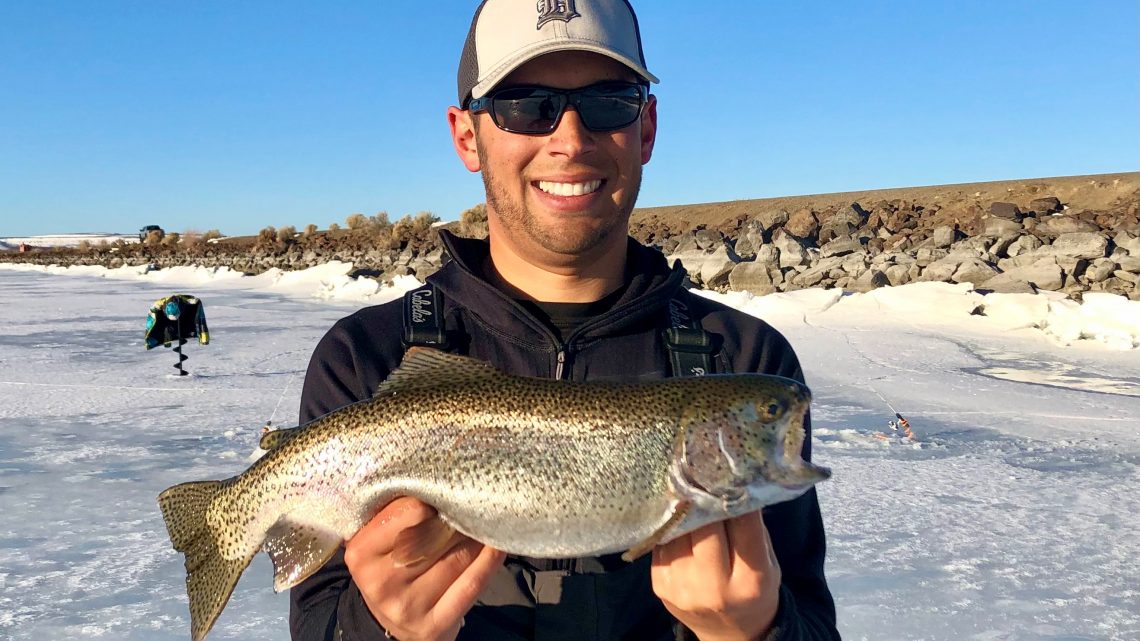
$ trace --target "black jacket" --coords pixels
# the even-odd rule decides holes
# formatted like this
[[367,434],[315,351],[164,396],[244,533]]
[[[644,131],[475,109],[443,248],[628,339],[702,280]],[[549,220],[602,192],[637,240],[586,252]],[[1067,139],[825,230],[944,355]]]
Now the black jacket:
[[[723,372],[762,372],[804,380],[796,356],[784,337],[763,321],[685,291],[686,274],[679,265],[670,270],[662,254],[630,240],[626,289],[612,309],[584,325],[560,342],[546,325],[479,275],[489,253],[487,242],[459,238],[442,233],[451,261],[429,279],[443,295],[442,312],[452,351],[477,357],[514,374],[575,380],[650,380],[671,375],[662,333],[670,326],[669,301],[678,296],[716,341],[715,370]],[[651,591],[649,554],[629,564],[614,556],[557,560],[510,557],[467,617],[459,641],[574,640],[594,639],[644,641],[690,638]],[[367,397],[402,360],[402,299],[386,304],[365,308],[338,322],[321,340],[309,364],[301,400],[300,424]],[[825,538],[814,488],[799,498],[767,508],[763,513],[783,576],[775,635],[780,640],[837,639],[834,604],[824,576]],[[325,567],[291,591],[290,627],[294,641],[365,641],[384,638],[344,565],[342,549]],[[804,456],[810,458],[810,437],[804,443]]]

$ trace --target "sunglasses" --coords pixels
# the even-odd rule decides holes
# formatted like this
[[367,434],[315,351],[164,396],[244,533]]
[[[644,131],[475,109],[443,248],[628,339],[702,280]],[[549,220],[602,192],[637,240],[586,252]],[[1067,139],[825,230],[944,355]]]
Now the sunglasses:
[[602,82],[579,89],[562,90],[539,86],[520,86],[501,89],[469,102],[468,109],[473,113],[487,111],[497,127],[507,132],[532,135],[546,135],[555,131],[568,105],[573,105],[586,128],[595,132],[606,132],[625,128],[639,119],[648,96],[648,89],[645,85],[623,82]]

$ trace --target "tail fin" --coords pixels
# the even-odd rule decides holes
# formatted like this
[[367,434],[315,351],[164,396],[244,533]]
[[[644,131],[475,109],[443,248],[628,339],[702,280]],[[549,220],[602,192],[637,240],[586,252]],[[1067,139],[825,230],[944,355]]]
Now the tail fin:
[[228,484],[224,481],[205,481],[180,484],[167,489],[159,495],[158,501],[174,548],[185,555],[186,580],[191,618],[192,641],[202,641],[224,608],[239,578],[254,556],[238,559],[225,559],[219,551],[216,539],[207,522],[207,510],[216,495]]

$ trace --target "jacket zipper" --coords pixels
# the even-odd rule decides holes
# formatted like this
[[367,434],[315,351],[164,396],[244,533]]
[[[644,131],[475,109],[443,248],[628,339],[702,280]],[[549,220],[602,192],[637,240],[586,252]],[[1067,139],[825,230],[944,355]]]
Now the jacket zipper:
[[566,353],[565,346],[560,346],[557,356],[557,364],[555,376],[555,380],[563,380],[564,370],[566,359]]

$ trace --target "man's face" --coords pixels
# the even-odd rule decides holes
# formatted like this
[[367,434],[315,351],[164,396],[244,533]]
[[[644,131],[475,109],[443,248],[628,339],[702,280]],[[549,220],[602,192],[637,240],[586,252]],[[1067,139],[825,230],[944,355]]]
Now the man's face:
[[[505,242],[513,252],[533,262],[554,267],[578,264],[624,245],[628,230],[628,218],[636,200],[641,180],[641,166],[650,159],[656,130],[655,98],[651,97],[639,121],[618,131],[592,132],[584,126],[575,108],[568,107],[555,131],[548,135],[523,135],[498,130],[487,113],[452,112],[452,125],[457,147],[469,170],[482,172],[486,190],[492,242]],[[556,52],[531,61],[507,77],[499,86],[538,85],[564,89],[580,88],[605,80],[636,81],[636,76],[622,64],[600,55],[583,52]],[[470,138],[476,149],[465,151],[459,137],[464,129],[463,118],[478,119]]]

